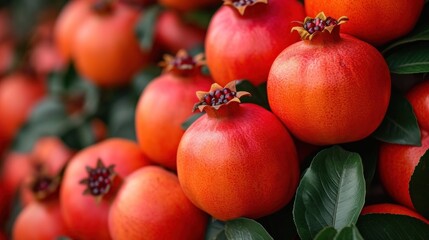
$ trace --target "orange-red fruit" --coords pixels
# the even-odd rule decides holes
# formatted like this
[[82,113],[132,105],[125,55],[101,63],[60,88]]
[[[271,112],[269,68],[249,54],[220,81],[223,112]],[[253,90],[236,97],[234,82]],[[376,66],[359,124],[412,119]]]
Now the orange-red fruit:
[[412,88],[408,93],[406,97],[412,106],[417,119],[418,123],[420,127],[421,128],[427,131],[429,131],[429,80],[427,80]]
[[8,76],[0,82],[0,125],[1,127],[0,136],[10,141],[17,133],[19,129],[29,116],[32,110],[45,94],[45,87],[44,82],[25,75],[16,73]]
[[338,25],[331,34],[327,31],[319,33],[311,40],[304,40],[288,47],[277,57],[272,66],[269,75],[267,85],[268,100],[272,110],[283,122],[295,137],[303,141],[316,145],[326,145],[357,141],[370,135],[379,125],[385,116],[390,98],[391,82],[388,67],[382,55],[372,46],[349,35],[339,33]]
[[54,200],[56,201],[44,202],[45,203],[34,202],[28,205],[21,211],[16,220],[13,227],[13,240],[26,240],[30,239],[35,240],[48,240],[57,239],[62,236],[63,237],[68,236],[69,231],[64,222],[61,214],[58,200]]
[[139,11],[123,4],[117,3],[112,3],[110,10],[104,10],[107,12],[100,12],[94,11],[79,25],[79,29],[74,37],[72,52],[78,72],[97,85],[105,87],[111,87],[128,84],[131,80],[132,76],[147,63],[149,57],[148,53],[142,52],[135,34],[135,26],[139,16]]
[[208,6],[212,6],[218,4],[219,4],[220,0],[185,0],[187,1],[181,0],[158,0],[158,3],[163,6],[177,10],[184,11],[189,11]]
[[412,217],[421,220],[429,225],[429,221],[422,216],[416,212],[410,209],[400,205],[388,203],[380,203],[382,204],[377,204],[365,206],[361,211],[361,215],[372,214],[372,213],[389,214],[404,215]]
[[203,212],[193,205],[185,196],[180,186],[176,175],[161,168],[156,166],[148,166],[138,170],[126,178],[124,184],[121,188],[110,210],[109,217],[109,227],[111,235],[113,239],[159,239],[170,240],[181,239],[194,240],[204,239],[208,219],[208,215]]
[[108,139],[82,150],[73,157],[66,169],[60,191],[60,200],[61,210],[65,221],[68,227],[73,230],[72,237],[79,239],[110,239],[108,224],[108,213],[112,200],[115,196],[116,186],[112,187],[107,195],[99,202],[91,195],[82,195],[87,186],[78,183],[83,179],[88,177],[87,166],[94,168],[100,158],[106,166],[115,165],[114,170],[117,174],[116,178],[122,179],[136,170],[150,164],[140,150],[137,144],[131,141],[122,139]]
[[74,0],[68,2],[59,15],[55,25],[54,32],[54,40],[60,54],[64,60],[72,60],[72,49],[75,36],[78,32],[81,26],[84,21],[91,13],[91,1],[85,0]]
[[305,0],[305,8],[307,15],[313,16],[324,10],[325,14],[337,18],[343,16],[347,16],[351,21],[343,27],[342,31],[377,46],[382,45],[407,34],[413,29],[419,17],[424,5],[424,0],[380,0],[376,1],[370,0],[351,1],[337,0]]
[[183,136],[178,149],[177,158],[177,170],[180,183],[187,197],[197,206],[219,220],[229,220],[240,217],[258,218],[273,213],[288,203],[294,194],[297,186],[299,175],[299,170],[296,149],[291,137],[286,129],[274,114],[254,104],[237,104],[233,102],[217,110],[210,110],[191,125]]
[[209,88],[212,81],[210,77],[198,73],[190,75],[181,76],[171,72],[167,72],[153,80],[145,89],[140,97],[136,110],[136,131],[138,142],[143,152],[153,161],[171,169],[176,171],[176,154],[179,143],[184,131],[181,126],[192,114],[192,109],[195,102],[195,91]]
[[292,26],[292,21],[304,18],[304,9],[301,3],[295,0],[269,0],[268,4],[260,3],[247,7],[242,17],[237,10],[231,6],[222,6],[215,14],[211,20],[207,32],[205,44],[207,63],[214,80],[218,83],[223,86],[234,80],[245,79],[249,80],[252,84],[257,85],[266,82],[271,65],[279,53],[286,47],[299,40],[299,37],[295,34],[289,33]]
[[2,172],[1,177],[3,188],[4,193],[9,196],[14,196],[21,189],[24,182],[27,176],[31,175],[33,171],[33,167],[31,163],[31,158],[29,154],[10,152],[5,157],[4,161],[2,165]]

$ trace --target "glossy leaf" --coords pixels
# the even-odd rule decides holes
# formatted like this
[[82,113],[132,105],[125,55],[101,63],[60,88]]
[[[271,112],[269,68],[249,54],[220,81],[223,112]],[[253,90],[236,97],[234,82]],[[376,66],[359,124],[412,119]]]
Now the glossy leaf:
[[182,123],[181,128],[184,130],[188,130],[186,129],[190,127],[189,126],[204,114],[204,112],[199,112],[192,114],[186,121]]
[[411,198],[413,205],[417,211],[426,218],[429,219],[429,149],[421,158],[418,164],[415,169],[410,181],[409,185],[409,189]]
[[333,227],[338,230],[355,223],[365,202],[365,182],[361,158],[358,154],[346,151],[337,146],[330,148],[323,150],[316,155],[300,182],[295,199],[293,213],[296,227],[299,235],[303,240],[312,239],[325,227]]
[[326,227],[320,231],[316,236],[314,239],[315,240],[330,240],[334,239],[337,234],[338,233],[336,229],[332,227]]
[[108,117],[109,122],[108,129],[110,137],[116,137],[128,139],[132,140],[136,140],[135,125],[135,111],[137,103],[135,99],[130,96],[123,96],[117,99],[110,107],[111,110]]
[[141,47],[144,50],[148,50],[152,48],[154,40],[154,38],[156,23],[157,18],[162,9],[159,5],[154,5],[142,12],[141,16],[136,26],[135,31]]
[[268,101],[268,99],[266,89],[266,83],[264,83],[258,86],[255,86],[247,80],[240,80],[237,85],[237,91],[245,91],[249,92],[252,96],[247,96],[240,99],[242,103],[253,103],[261,106],[269,110],[270,108]]
[[356,226],[352,225],[344,228],[336,235],[335,240],[362,240],[364,239],[360,233]]
[[425,73],[429,72],[429,41],[425,41],[406,45],[399,47],[393,52],[387,56],[385,58],[388,64],[389,68],[392,73],[401,74],[406,74]]
[[263,226],[254,220],[245,218],[240,218],[232,220],[225,222],[225,234],[228,240],[271,240],[273,239],[263,227]]
[[361,234],[364,239],[379,240],[393,239],[397,240],[424,239],[429,239],[429,225],[425,223],[420,220],[407,216],[403,215],[387,214],[367,214],[360,217],[357,226]]
[[389,106],[386,114],[383,121],[376,131],[371,135],[379,140],[384,142],[408,145],[414,145],[416,146],[421,145],[421,139],[420,130],[414,112],[410,103],[406,99],[406,98],[398,94],[392,93]]
[[208,225],[206,233],[205,240],[226,240],[225,231],[225,223],[220,221],[213,219],[212,220]]

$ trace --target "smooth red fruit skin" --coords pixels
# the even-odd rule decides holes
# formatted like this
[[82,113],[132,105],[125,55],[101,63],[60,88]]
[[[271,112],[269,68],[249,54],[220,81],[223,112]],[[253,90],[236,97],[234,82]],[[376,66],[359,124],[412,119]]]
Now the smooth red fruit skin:
[[362,139],[370,135],[379,125],[385,116],[390,98],[391,82],[388,66],[380,53],[373,47],[366,43],[346,34],[340,34],[341,38],[334,41],[330,39],[322,39],[317,37],[335,37],[329,35],[321,36],[330,33],[325,32],[310,40],[305,40],[294,44],[284,50],[276,59],[271,68],[267,84],[268,101],[272,110],[283,122],[295,137],[303,141],[316,145],[326,145],[350,142]]
[[389,195],[397,202],[412,209],[414,209],[409,192],[409,183],[415,168],[424,154],[429,148],[429,134],[423,130],[421,131],[422,137],[422,146],[414,146],[394,144],[385,143],[381,145],[379,155],[379,161],[378,166],[380,179],[383,186]]
[[205,35],[206,31],[203,29],[184,22],[176,12],[172,11],[164,11],[158,18],[155,28],[155,41],[161,45],[161,47],[165,49],[170,52],[175,53],[182,49],[189,50],[195,47],[200,45],[204,45]]
[[[229,106],[221,106],[219,118],[209,117],[207,113],[201,117],[190,126],[182,137],[177,154],[177,170],[180,183],[187,197],[197,206],[219,220],[228,220],[240,217],[258,218],[274,212],[284,206],[292,199],[298,183],[299,173],[297,154],[293,141],[286,129],[272,113],[255,104],[242,104],[231,110]],[[223,115],[222,111],[229,111],[229,115]]]
[[220,1],[218,0],[185,0],[187,1],[179,0],[158,0],[158,3],[163,6],[177,10],[187,12],[185,11],[189,11],[208,6],[212,6],[220,3]]
[[133,8],[117,3],[112,6],[112,12],[108,13],[98,13],[94,12],[82,23],[73,43],[73,54],[77,71],[89,80],[99,86],[106,87],[111,87],[128,84],[131,80],[132,76],[148,62],[149,54],[141,50],[135,34],[135,26],[139,17],[139,12]]
[[[98,204],[92,195],[82,195],[86,187],[78,182],[87,177],[87,173],[86,166],[95,167],[98,159],[101,159],[106,166],[113,164],[116,165],[114,169],[118,176],[122,179],[134,171],[144,166],[149,165],[148,161],[140,150],[137,144],[131,141],[122,139],[109,139],[89,147],[77,153],[71,160],[68,165],[64,175],[60,191],[60,200],[61,210],[68,228],[73,229],[72,237],[79,239],[111,239],[108,228],[108,213],[111,203],[110,199],[102,199]],[[110,190],[114,192],[115,188]]]
[[32,110],[36,105],[45,95],[45,86],[43,82],[22,74],[16,73],[5,77],[0,83],[0,122],[1,130],[0,135],[3,135],[5,139],[11,140],[18,131],[21,126],[28,118]]
[[63,143],[62,140],[57,137],[49,136],[39,138],[34,145],[31,153],[32,159],[32,163],[37,165],[41,164],[45,166],[48,173],[53,175],[58,174],[61,170],[72,157],[75,153]]
[[32,174],[33,168],[31,164],[31,158],[29,154],[11,152],[6,155],[3,163],[1,167],[2,172],[1,177],[3,188],[6,195],[13,197],[22,187],[24,181],[27,176]]
[[342,27],[342,32],[352,35],[376,46],[380,46],[409,33],[414,27],[419,17],[424,5],[424,0],[381,0],[377,1],[369,0],[352,1],[336,0],[305,0],[305,8],[307,15],[314,16],[322,11],[328,16],[336,18],[346,16],[351,20]]
[[172,170],[176,170],[176,154],[179,143],[184,131],[181,126],[192,114],[192,109],[196,99],[195,92],[202,89],[209,89],[212,81],[209,77],[199,74],[188,77],[180,77],[171,73],[165,73],[155,79],[146,87],[141,96],[136,109],[136,131],[138,142],[142,150],[151,160]]
[[283,49],[299,40],[298,34],[289,33],[293,25],[292,21],[299,19],[304,19],[304,8],[297,0],[271,0],[266,4],[259,3],[249,7],[245,11],[244,16],[241,16],[238,11],[230,6],[223,6],[215,13],[210,22],[207,32],[205,45],[207,64],[214,80],[218,83],[223,86],[234,80],[245,79],[249,80],[252,84],[257,85],[266,82],[271,65],[277,56]]
[[61,12],[57,19],[54,30],[54,38],[56,46],[60,54],[64,60],[71,60],[73,55],[72,51],[74,39],[82,24],[85,20],[91,13],[91,1],[85,0],[74,0],[68,2]]
[[404,215],[412,217],[421,220],[429,225],[429,221],[422,216],[416,212],[410,209],[400,205],[388,203],[380,203],[382,204],[377,204],[365,206],[361,211],[361,215],[371,214],[372,213],[391,214]]
[[54,200],[56,201],[42,202],[44,203],[34,202],[28,205],[22,210],[18,216],[16,221],[13,226],[13,240],[26,240],[30,239],[35,240],[49,240],[56,239],[62,236],[68,236],[69,231],[64,222],[62,217],[58,200]]
[[206,229],[208,220],[208,215],[196,207],[187,199],[182,190],[176,175],[166,170],[156,166],[148,166],[138,170],[126,178],[124,185],[121,188],[110,210],[109,217],[109,227],[111,235],[113,239],[160,239],[169,240],[182,239],[193,240],[204,239]]
[[429,80],[427,80],[415,86],[407,93],[406,97],[412,106],[417,119],[418,123],[420,127],[427,131],[429,131]]

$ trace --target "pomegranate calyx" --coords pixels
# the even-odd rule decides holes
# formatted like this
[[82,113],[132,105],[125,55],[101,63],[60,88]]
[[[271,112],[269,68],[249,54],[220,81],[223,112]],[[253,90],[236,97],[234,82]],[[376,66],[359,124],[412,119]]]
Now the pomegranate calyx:
[[95,168],[89,167],[91,166],[86,166],[86,170],[88,174],[88,177],[81,180],[79,183],[87,186],[83,193],[85,195],[91,195],[95,198],[97,202],[101,201],[102,197],[107,194],[110,190],[114,183],[114,180],[116,176],[116,172],[114,170],[115,165],[111,165],[107,167],[104,164],[101,159],[97,159],[97,164]]
[[250,96],[251,94],[247,92],[243,91],[238,91],[237,93],[236,86],[236,81],[231,81],[223,87],[216,83],[212,84],[210,89],[208,92],[202,91],[197,91],[196,94],[199,100],[199,102],[194,105],[193,110],[199,109],[201,112],[205,110],[206,107],[214,108],[216,110],[223,106],[231,103],[232,102],[241,103],[240,98],[244,96]]
[[293,27],[290,32],[297,31],[300,35],[302,40],[307,40],[305,39],[311,40],[320,33],[326,32],[332,33],[332,31],[340,25],[347,22],[349,19],[345,16],[340,17],[338,20],[331,17],[327,17],[324,12],[320,12],[315,18],[306,17],[303,22],[296,21],[300,26]]
[[29,187],[35,198],[40,201],[46,199],[51,196],[55,194],[58,190],[61,182],[62,176],[63,171],[61,171],[57,174],[53,176],[44,171],[43,168],[41,170],[37,170],[35,174],[32,178],[29,183]]
[[92,10],[99,14],[110,14],[113,10],[113,4],[114,0],[98,0],[94,2],[91,7],[92,7]]
[[196,71],[200,71],[201,66],[205,65],[204,54],[202,53],[198,54],[193,57],[187,53],[183,48],[177,52],[176,57],[168,54],[163,55],[164,60],[158,64],[163,67],[165,72],[171,72],[180,75],[188,75],[193,73]]
[[258,3],[261,3],[268,4],[268,0],[224,0],[223,6],[224,5],[232,6],[239,11],[240,15],[244,15],[246,8],[254,5]]

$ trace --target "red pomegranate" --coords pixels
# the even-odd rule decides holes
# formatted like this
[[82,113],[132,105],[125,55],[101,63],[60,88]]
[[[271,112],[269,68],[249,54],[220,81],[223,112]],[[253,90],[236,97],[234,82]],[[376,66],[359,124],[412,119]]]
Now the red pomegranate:
[[180,183],[187,197],[197,206],[219,220],[228,220],[240,217],[258,218],[274,212],[282,207],[290,201],[296,189],[299,176],[299,167],[295,145],[287,130],[276,116],[260,106],[253,104],[240,104],[240,97],[249,94],[245,92],[236,92],[235,82],[231,82],[223,88],[217,84],[213,84],[209,92],[197,92],[200,102],[195,106],[206,113],[191,125],[183,136],[178,149],[177,158],[177,170]]
[[368,136],[379,126],[385,115],[390,100],[391,81],[388,67],[382,55],[372,46],[351,36],[339,33],[339,25],[347,21],[345,17],[336,20],[321,13],[314,18],[307,17],[301,25],[293,29],[299,32],[303,40],[286,48],[274,61],[269,74],[267,85],[268,100],[272,110],[283,122],[295,137],[303,141],[316,145],[324,145],[344,143],[360,140]]
[[366,206],[362,209],[361,214],[362,215],[370,214],[374,213],[387,214],[391,214],[404,215],[412,217],[421,220],[426,223],[429,224],[429,220],[426,219],[422,216],[416,212],[410,209],[400,205],[388,203],[383,203],[379,204],[375,204]]
[[267,81],[268,73],[274,60],[281,51],[286,47],[299,40],[298,36],[290,33],[289,30],[292,26],[292,21],[296,19],[300,19],[304,18],[304,9],[301,3],[295,0],[257,0],[253,1],[231,0],[224,0],[224,5],[215,14],[211,20],[208,28],[205,46],[208,66],[215,82],[223,86],[232,80],[245,79],[249,80],[253,85],[258,85]]
[[176,154],[178,145],[184,132],[181,127],[182,123],[192,115],[192,107],[194,103],[195,91],[200,89],[209,88],[212,81],[210,77],[206,76],[201,73],[201,66],[203,62],[201,54],[192,57],[184,51],[179,51],[175,58],[166,54],[164,65],[165,69],[163,74],[155,79],[146,87],[141,96],[136,109],[136,131],[139,144],[143,152],[153,161],[174,170],[176,169]]
[[123,179],[134,171],[149,164],[147,160],[140,150],[138,145],[132,141],[121,139],[108,139],[87,148],[77,153],[71,160],[65,171],[60,191],[60,204],[62,213],[67,226],[73,230],[71,237],[79,239],[111,239],[108,227],[108,213],[110,206]]
[[421,128],[427,131],[429,131],[429,79],[420,83],[415,86],[408,92],[406,97],[412,106],[417,119],[418,123],[420,127]]
[[173,240],[178,238],[190,240],[195,239],[195,240],[204,239],[206,229],[209,216],[192,204],[183,193],[176,175],[160,167],[154,166],[148,166],[138,170],[126,178],[124,184],[121,188],[110,210],[109,217],[109,228],[113,239],[158,239]]

